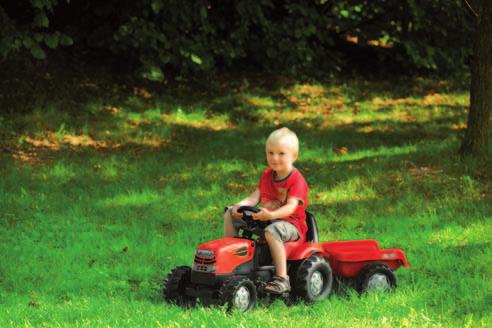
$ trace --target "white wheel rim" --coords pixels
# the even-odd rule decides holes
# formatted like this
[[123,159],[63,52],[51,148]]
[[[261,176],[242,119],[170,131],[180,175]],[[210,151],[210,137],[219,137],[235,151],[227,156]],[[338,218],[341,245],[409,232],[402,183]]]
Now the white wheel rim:
[[324,281],[323,276],[320,271],[315,271],[312,275],[310,281],[310,288],[312,296],[316,296],[320,295],[323,289]]
[[235,307],[241,311],[245,311],[249,308],[250,302],[251,297],[249,289],[243,286],[241,286],[236,292],[235,296],[234,297],[234,303]]
[[367,291],[385,291],[389,290],[391,286],[388,278],[385,274],[377,273],[376,273],[369,278],[367,285]]

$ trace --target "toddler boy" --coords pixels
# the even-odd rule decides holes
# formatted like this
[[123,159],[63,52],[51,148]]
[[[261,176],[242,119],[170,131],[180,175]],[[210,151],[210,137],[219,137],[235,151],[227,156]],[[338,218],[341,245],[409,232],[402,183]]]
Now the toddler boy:
[[236,211],[241,206],[259,206],[261,211],[253,215],[253,220],[273,221],[265,230],[265,238],[268,244],[276,270],[276,275],[265,287],[265,291],[276,294],[282,294],[291,290],[287,269],[286,253],[284,243],[288,241],[294,241],[305,235],[307,230],[305,210],[308,204],[308,186],[303,176],[293,165],[298,156],[299,142],[295,133],[287,128],[281,128],[271,133],[266,142],[266,159],[269,167],[261,175],[258,187],[247,197],[234,205],[225,213],[224,224],[224,237],[237,237],[238,228],[245,225],[241,219],[242,215]]

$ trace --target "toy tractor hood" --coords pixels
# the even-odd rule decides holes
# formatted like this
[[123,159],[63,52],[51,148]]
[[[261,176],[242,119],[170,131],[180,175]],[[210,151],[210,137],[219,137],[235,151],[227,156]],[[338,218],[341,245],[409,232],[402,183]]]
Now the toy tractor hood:
[[[219,274],[226,274],[231,273],[238,265],[252,260],[253,258],[256,245],[254,241],[248,239],[236,238],[224,238],[212,241],[199,245],[195,253],[194,266],[195,271],[212,272]],[[213,271],[210,269],[214,266]]]

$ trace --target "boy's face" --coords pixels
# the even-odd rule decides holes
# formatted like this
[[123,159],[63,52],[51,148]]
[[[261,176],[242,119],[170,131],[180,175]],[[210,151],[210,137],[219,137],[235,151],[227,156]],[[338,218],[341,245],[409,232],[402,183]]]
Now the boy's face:
[[272,141],[266,144],[266,156],[269,167],[273,170],[278,173],[282,173],[287,174],[292,170],[292,166],[294,162],[297,158],[297,152],[294,151],[292,146],[288,142],[284,142],[281,140],[275,140],[277,141]]

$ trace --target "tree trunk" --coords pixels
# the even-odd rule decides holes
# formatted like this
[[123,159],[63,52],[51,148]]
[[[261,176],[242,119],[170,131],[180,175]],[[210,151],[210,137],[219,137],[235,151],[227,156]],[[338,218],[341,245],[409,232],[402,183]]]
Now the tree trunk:
[[470,155],[476,157],[486,156],[488,151],[488,132],[490,116],[492,105],[492,0],[482,0],[476,2],[480,4],[478,12],[476,31],[474,35],[473,46],[472,79],[470,93],[470,109],[468,117],[467,127],[464,138],[461,145],[460,153],[465,156]]

